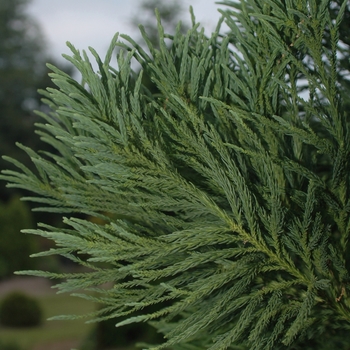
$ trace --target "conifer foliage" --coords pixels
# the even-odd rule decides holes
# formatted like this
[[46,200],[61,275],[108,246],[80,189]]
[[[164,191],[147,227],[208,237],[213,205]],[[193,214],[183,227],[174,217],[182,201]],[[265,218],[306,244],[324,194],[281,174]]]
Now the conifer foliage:
[[[193,27],[184,35],[179,28],[174,35],[165,34],[159,21],[159,49],[154,48],[141,27],[148,51],[127,36],[115,36],[104,61],[91,49],[100,69],[94,71],[87,55],[70,46],[73,55],[66,58],[77,67],[83,78],[81,84],[53,66],[52,78],[58,88],[42,92],[53,111],[50,115],[42,115],[46,122],[37,126],[43,141],[55,147],[57,153],[36,153],[21,145],[37,167],[37,173],[33,173],[15,160],[6,158],[19,167],[19,172],[3,171],[2,178],[11,186],[25,189],[36,194],[23,199],[39,203],[38,210],[62,213],[65,228],[56,228],[41,224],[38,229],[25,231],[54,240],[57,248],[36,255],[59,254],[88,268],[85,272],[64,275],[37,271],[27,271],[21,273],[65,279],[56,286],[63,292],[88,291],[77,295],[103,303],[103,308],[88,317],[98,320],[113,318],[118,326],[134,322],[149,322],[164,334],[164,343],[146,347],[152,349],[212,350],[233,349],[349,349],[347,333],[350,329],[349,266],[350,201],[349,196],[349,112],[343,109],[337,83],[338,67],[337,55],[338,29],[349,2],[343,1],[335,21],[330,14],[332,0],[242,0],[238,3],[227,0],[216,30],[209,38],[192,16]],[[144,74],[150,77],[158,92],[154,95],[141,83]],[[123,48],[118,55],[118,68],[113,68],[110,63],[115,47]],[[140,73],[132,72],[131,59],[136,59],[142,66]],[[103,223],[97,224],[83,218],[82,214],[101,218]],[[223,36],[220,28],[224,20],[230,29]],[[100,288],[106,282],[112,283],[111,288]]]

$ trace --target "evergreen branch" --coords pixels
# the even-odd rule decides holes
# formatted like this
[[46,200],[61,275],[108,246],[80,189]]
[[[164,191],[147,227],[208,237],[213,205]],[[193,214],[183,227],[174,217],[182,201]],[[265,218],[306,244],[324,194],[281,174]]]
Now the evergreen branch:
[[[33,172],[16,160],[4,157],[19,169],[2,171],[1,179],[9,182],[8,186],[28,190],[34,194],[23,198],[41,205],[40,210],[71,214],[71,218],[62,218],[65,228],[40,225],[38,229],[23,231],[53,240],[56,247],[34,256],[60,255],[86,268],[86,272],[68,274],[32,271],[21,273],[63,280],[55,286],[62,292],[75,292],[76,296],[103,304],[102,308],[88,316],[98,321],[115,318],[118,326],[139,322],[150,322],[163,332],[166,342],[148,348],[201,349],[295,349],[308,343],[308,336],[320,350],[326,348],[321,338],[336,339],[349,328],[348,274],[349,198],[349,129],[338,90],[338,30],[347,4],[343,1],[336,19],[332,21],[330,0],[315,1],[243,0],[238,4],[228,1],[220,2],[232,8],[222,12],[216,31],[207,38],[192,14],[193,26],[183,35],[179,24],[174,35],[166,35],[157,12],[159,39],[157,48],[140,26],[148,52],[129,36],[115,35],[104,60],[93,49],[89,49],[98,66],[96,73],[86,52],[81,53],[69,43],[72,55],[66,57],[82,74],[82,84],[53,66],[51,77],[58,88],[44,91],[45,100],[54,111],[48,115],[40,112],[46,123],[37,125],[41,140],[54,148],[52,152],[35,152],[21,145],[37,169]],[[119,48],[117,69],[110,65],[115,48]],[[136,74],[130,66],[134,58],[141,64],[142,70]],[[220,30],[224,19],[230,32],[221,37]],[[100,219],[100,224],[90,222],[92,216]],[[324,45],[326,33],[331,43]]]

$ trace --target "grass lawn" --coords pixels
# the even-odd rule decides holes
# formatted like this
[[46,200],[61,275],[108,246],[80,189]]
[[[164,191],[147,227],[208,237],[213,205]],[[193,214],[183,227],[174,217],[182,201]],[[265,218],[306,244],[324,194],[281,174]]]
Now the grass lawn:
[[[20,329],[0,327],[0,340],[5,343],[11,342],[20,345],[22,350],[31,350],[37,345],[58,341],[71,340],[82,340],[88,333],[93,326],[92,324],[85,324],[86,319],[79,319],[80,320],[45,321],[40,327]],[[54,316],[66,314],[75,314],[80,315],[91,312],[95,310],[95,306],[92,302],[76,297],[72,297],[67,294],[53,295],[55,294],[37,297],[43,309],[44,319]]]

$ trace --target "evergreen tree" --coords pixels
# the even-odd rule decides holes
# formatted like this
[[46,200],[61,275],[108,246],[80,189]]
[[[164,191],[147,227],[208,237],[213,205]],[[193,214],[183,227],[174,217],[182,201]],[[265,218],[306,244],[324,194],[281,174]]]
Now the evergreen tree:
[[[45,60],[43,38],[37,25],[25,12],[25,8],[28,2],[27,0],[2,0],[0,6],[0,122],[0,152],[3,154],[9,154],[23,161],[22,152],[18,152],[18,148],[14,147],[15,141],[26,143],[32,147],[34,146],[33,137],[35,117],[29,108],[33,108],[36,101],[36,91],[38,82],[45,71]],[[6,163],[0,160],[0,168],[3,169]]]
[[[38,210],[66,213],[64,230],[41,224],[38,229],[25,231],[54,240],[57,247],[39,255],[59,254],[90,269],[85,272],[64,275],[30,270],[21,273],[63,279],[57,286],[63,293],[83,289],[90,293],[75,294],[105,305],[92,316],[96,321],[111,318],[120,326],[134,322],[149,322],[165,336],[164,344],[148,346],[152,349],[210,350],[233,349],[349,349],[348,334],[350,326],[349,265],[350,202],[349,197],[349,112],[342,101],[339,80],[340,67],[337,60],[339,30],[348,1],[343,1],[334,19],[331,0],[241,0],[239,4],[229,1],[215,32],[208,39],[192,16],[193,27],[184,35],[179,27],[174,36],[167,35],[159,22],[159,49],[154,47],[141,27],[149,54],[131,38],[123,35],[124,43],[115,36],[104,61],[91,49],[99,65],[99,72],[94,72],[87,55],[70,46],[73,54],[67,57],[81,72],[84,81],[79,83],[52,65],[52,78],[58,88],[43,92],[53,111],[50,115],[41,114],[47,123],[39,125],[42,140],[56,148],[58,153],[39,154],[19,144],[37,166],[37,173],[33,173],[14,159],[5,158],[19,167],[20,171],[4,171],[2,177],[12,187],[24,188],[37,195],[25,198],[41,204]],[[151,77],[159,92],[153,95],[142,83],[143,73]],[[110,60],[116,46],[123,48],[118,57],[118,69],[111,67]],[[131,72],[130,63],[133,56],[140,62],[142,69],[139,73]],[[81,213],[103,219],[100,224],[81,219]],[[226,35],[220,36],[220,26],[225,20],[231,31]],[[110,289],[100,288],[106,282],[114,283]],[[166,46],[165,38],[171,38],[172,45]]]
[[[37,88],[45,88],[53,84],[48,78],[48,70],[45,63],[48,59],[44,37],[36,21],[26,13],[26,9],[29,4],[29,0],[1,0],[0,7],[0,154],[10,155],[28,166],[32,166],[27,158],[15,145],[15,141],[23,143],[34,149],[39,149],[39,138],[34,135],[34,124],[41,119],[33,113],[31,109],[43,107],[40,101],[41,97],[37,92]],[[6,191],[2,185],[0,191],[0,198],[7,200],[13,193]],[[0,159],[0,169],[4,169],[9,164]],[[70,67],[66,66],[61,68],[67,72],[73,72]]]

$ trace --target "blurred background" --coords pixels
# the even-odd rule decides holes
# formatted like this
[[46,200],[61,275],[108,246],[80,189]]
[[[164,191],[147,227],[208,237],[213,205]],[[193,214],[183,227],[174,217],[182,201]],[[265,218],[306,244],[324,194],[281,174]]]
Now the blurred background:
[[[36,150],[46,150],[35,133],[35,123],[41,121],[32,110],[46,110],[37,91],[52,86],[45,63],[50,62],[70,74],[77,75],[73,68],[60,54],[70,54],[65,41],[70,41],[79,51],[91,46],[103,57],[115,32],[126,33],[141,42],[137,25],[143,23],[152,39],[156,41],[156,23],[154,15],[154,7],[159,9],[167,32],[173,32],[178,21],[182,21],[186,29],[190,24],[189,5],[193,6],[196,17],[209,35],[215,28],[219,15],[214,1],[202,0],[165,1],[156,0],[0,0],[0,155],[6,155],[17,159],[32,170],[32,165],[26,155],[14,143],[19,142]],[[37,237],[23,234],[19,231],[24,228],[34,228],[38,222],[61,226],[60,217],[31,211],[30,203],[20,201],[20,197],[26,194],[19,190],[6,188],[4,182],[0,182],[0,350],[67,350],[74,348],[82,350],[133,349],[130,344],[136,341],[157,341],[158,335],[146,326],[132,326],[116,330],[114,321],[97,324],[85,324],[84,320],[66,321],[45,321],[48,317],[68,313],[84,314],[94,310],[97,306],[87,301],[56,293],[49,281],[38,278],[14,276],[14,272],[19,270],[40,269],[54,272],[71,271],[77,268],[54,256],[37,259],[29,258],[29,254],[49,249],[51,243]],[[11,164],[0,158],[0,170],[11,169]]]

